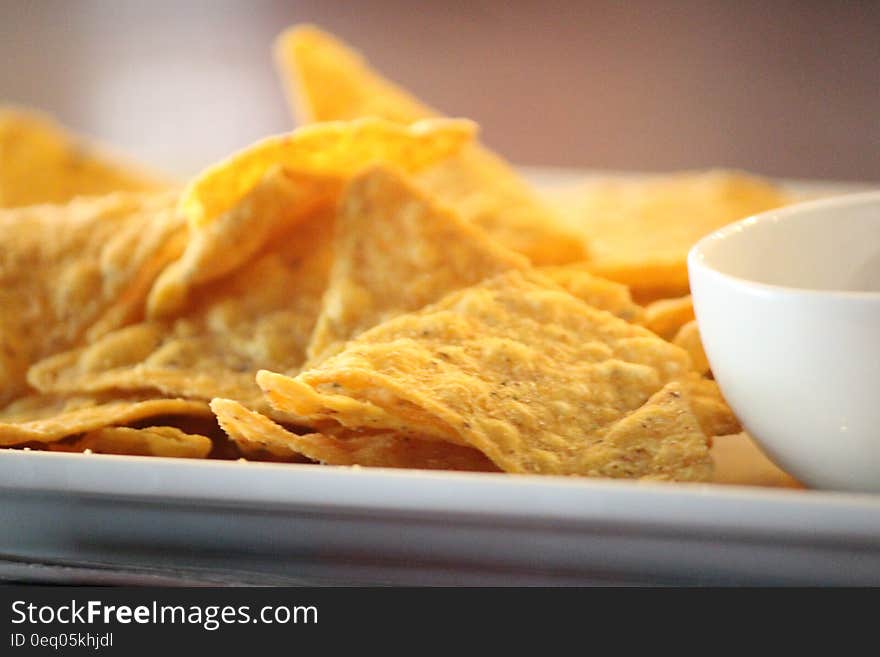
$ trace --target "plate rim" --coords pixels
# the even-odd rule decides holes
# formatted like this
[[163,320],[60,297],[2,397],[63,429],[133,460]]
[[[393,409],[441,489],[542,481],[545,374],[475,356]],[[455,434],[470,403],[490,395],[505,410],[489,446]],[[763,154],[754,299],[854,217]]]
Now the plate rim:
[[394,515],[419,513],[458,518],[491,518],[495,523],[551,523],[558,527],[607,526],[717,533],[733,536],[766,536],[778,540],[842,540],[880,546],[880,495],[713,484],[646,482],[537,475],[410,470],[169,458],[6,450],[0,453],[0,496],[77,496],[121,502],[166,503],[259,509],[307,509],[328,514],[347,512]]

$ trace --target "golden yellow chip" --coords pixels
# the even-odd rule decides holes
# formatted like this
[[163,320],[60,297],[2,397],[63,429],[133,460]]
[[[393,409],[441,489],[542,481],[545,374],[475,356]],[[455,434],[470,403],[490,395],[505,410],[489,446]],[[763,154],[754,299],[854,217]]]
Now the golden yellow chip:
[[294,434],[261,414],[250,410],[233,400],[217,398],[211,401],[210,405],[221,427],[243,456],[248,459],[260,461],[307,462],[307,458],[296,449],[296,444],[291,438]]
[[536,265],[563,264],[585,260],[588,255],[588,239],[563,224],[559,217],[539,199],[531,187],[502,160],[482,147],[469,145],[458,155],[425,170],[415,176],[415,181],[430,194],[457,211],[464,219],[482,228],[493,238],[508,248],[525,255]]
[[[686,375],[691,366],[686,353],[642,328],[592,308],[540,276],[514,270],[448,296],[424,310],[392,319],[350,341],[343,351],[293,379],[261,371],[257,379],[272,403],[286,411],[334,420],[349,428],[386,428],[411,437],[439,439],[475,447],[504,471],[555,474],[583,474],[631,472],[617,461],[623,453],[611,448],[604,463],[589,460],[589,452],[600,449],[617,424],[639,409],[667,383]],[[655,452],[625,455],[640,461],[632,466],[640,475],[689,479],[706,474],[693,464],[708,460],[707,441],[694,420],[702,441],[687,439],[680,443],[696,450],[673,465],[653,459]],[[644,410],[649,418],[654,412],[666,416],[665,405]],[[691,436],[694,427],[671,436]],[[303,387],[312,389],[312,396],[300,394]],[[682,393],[682,414],[688,405]]]
[[[428,167],[415,180],[441,202],[456,210],[465,220],[481,227],[502,244],[529,257],[535,264],[560,264],[584,259],[586,254],[583,237],[561,224],[559,219],[509,165],[483,147],[474,145],[463,148],[459,154]],[[360,55],[331,36],[311,26],[301,26],[287,30],[276,42],[276,57],[291,103],[296,109],[301,121],[332,121],[376,117],[409,124],[438,114],[371,70]]]
[[714,171],[706,173],[689,173],[632,181],[613,181],[593,183],[553,193],[553,206],[590,240],[591,268],[597,274],[629,285],[637,299],[680,296],[688,293],[686,258],[689,249],[703,236],[731,222],[788,203],[788,194],[769,182],[737,172]]
[[107,427],[88,432],[82,436],[70,441],[57,442],[49,445],[50,451],[81,452],[88,450],[95,453],[125,455],[170,457],[175,458],[206,458],[212,449],[212,441],[207,437],[196,434],[188,434],[175,427],[161,426],[152,426],[143,428],[117,427]]
[[637,323],[642,321],[644,312],[643,308],[634,302],[627,286],[591,274],[583,263],[575,263],[567,265],[538,267],[537,271],[589,305],[609,312],[626,321]]
[[106,197],[77,199],[66,205],[41,205],[0,211],[0,382],[0,406],[26,392],[25,373],[33,362],[102,335],[142,316],[143,301],[154,279],[165,265],[181,254],[186,239],[185,224],[175,210],[175,194],[138,194],[118,193]]
[[274,367],[282,371],[297,371],[305,359],[305,349],[317,317],[330,265],[331,215],[319,213],[265,244],[251,261],[226,276],[194,288],[192,304],[173,319],[146,322],[122,328],[84,347],[53,356],[33,366],[27,376],[32,385],[43,392],[68,393],[153,390],[166,395],[209,400],[218,396],[236,399],[257,408],[266,407],[253,376],[262,367]]
[[298,454],[323,464],[352,466],[483,471],[497,471],[496,467],[481,453],[474,449],[440,441],[427,441],[403,437],[387,432],[358,435],[350,432],[339,435],[316,433],[300,435],[288,431],[265,416],[249,410],[232,400],[215,399],[210,404],[220,424],[245,455],[259,458],[263,452],[285,460],[294,460]]
[[449,430],[444,424],[425,417],[419,408],[411,405],[401,404],[392,413],[374,403],[349,396],[338,386],[340,394],[317,391],[309,385],[290,376],[262,369],[257,375],[257,381],[272,408],[290,414],[298,419],[300,424],[315,427],[322,427],[336,420],[346,427],[358,430],[392,431],[403,436],[454,442],[465,446],[465,441]]
[[[67,412],[89,407],[94,407],[107,400],[95,395],[83,396],[67,396],[45,395],[33,393],[19,398],[0,409],[0,422],[5,424],[30,422],[49,418]],[[142,399],[135,399],[135,401],[142,401]]]
[[711,442],[701,429],[700,424],[688,402],[687,389],[679,380],[667,384],[642,406],[612,426],[591,449],[582,451],[574,472],[591,476],[686,481],[708,481],[712,475],[712,463],[707,450]]
[[30,443],[52,443],[68,437],[113,426],[126,425],[148,418],[174,416],[210,416],[210,409],[205,402],[179,399],[119,399],[106,401],[82,399],[66,400],[62,398],[47,397],[40,401],[37,397],[27,400],[26,408],[20,407],[0,416],[0,446],[9,446]]
[[710,365],[702,344],[699,329],[696,320],[692,320],[680,328],[676,334],[672,342],[686,350],[690,355],[695,371],[701,374],[706,374],[710,369]]
[[287,135],[267,139],[210,168],[191,183],[183,197],[182,205],[189,213],[191,236],[185,255],[165,271],[150,293],[148,315],[154,318],[174,316],[186,306],[190,289],[226,274],[250,259],[263,244],[334,204],[346,180],[374,162],[383,162],[410,171],[447,156],[472,138],[472,123],[452,121],[428,121],[409,127],[378,120],[365,120],[348,123],[336,123],[306,128]]
[[704,433],[709,436],[722,436],[741,432],[742,428],[738,420],[724,399],[715,381],[704,378],[695,373],[691,373],[682,381],[687,389],[691,407],[699,420]]
[[350,465],[354,466],[435,470],[449,470],[483,472],[499,472],[498,468],[484,455],[476,449],[443,441],[421,440],[388,433],[335,436],[317,433],[301,436],[297,448],[317,462],[332,465]]
[[203,226],[231,208],[274,167],[290,167],[299,172],[322,176],[348,178],[371,164],[387,163],[408,171],[416,171],[454,154],[473,139],[476,128],[472,122],[461,120],[431,119],[405,126],[380,119],[366,118],[348,122],[331,122],[301,128],[291,133],[267,138],[210,167],[188,184],[180,205],[194,227]]
[[81,195],[102,195],[117,191],[146,191],[164,189],[169,184],[158,176],[107,153],[98,147],[70,135],[47,116],[30,110],[0,105],[0,209],[46,203],[62,203]]
[[349,185],[337,215],[333,266],[321,313],[308,349],[310,363],[340,350],[346,340],[387,319],[438,300],[447,293],[478,282],[490,276],[512,268],[523,269],[529,267],[527,259],[494,242],[479,229],[464,222],[451,211],[438,206],[406,182],[399,174],[384,168],[377,168],[364,173]]
[[408,123],[438,114],[405,91],[397,87],[370,69],[362,56],[314,26],[302,25],[286,30],[275,42],[275,57],[287,95],[288,100],[300,123],[330,120],[350,120],[371,116],[380,117],[400,123]]
[[[324,233],[330,234],[333,210],[344,182],[339,178],[315,175],[274,166],[236,205],[209,224],[192,230],[186,250],[181,258],[165,269],[150,291],[147,306],[148,318],[155,319],[174,317],[191,305],[190,290],[196,290],[203,295],[206,286],[252,261],[267,249],[287,253],[286,261],[298,261],[314,250],[329,262],[329,249]],[[326,276],[322,271],[315,271],[314,289],[310,293],[322,294]],[[240,294],[249,294],[248,290],[238,289]],[[255,290],[256,297],[266,293]]]
[[781,469],[766,457],[751,437],[744,432],[715,438],[711,450],[714,467],[713,483],[736,485],[795,488],[805,487],[793,477]]
[[683,296],[684,297],[657,300],[645,306],[641,324],[666,340],[672,340],[682,326],[695,319],[694,310],[691,295]]
[[[311,365],[339,350],[346,340],[398,314],[418,309],[441,298],[445,294],[506,270],[528,268],[527,259],[490,240],[480,228],[464,223],[454,212],[438,206],[394,172],[385,168],[376,168],[363,174],[349,185],[337,216],[333,267],[322,310],[308,350]],[[638,316],[642,309],[633,303],[625,286],[593,276],[579,266],[556,266],[539,269],[587,303],[629,320]]]

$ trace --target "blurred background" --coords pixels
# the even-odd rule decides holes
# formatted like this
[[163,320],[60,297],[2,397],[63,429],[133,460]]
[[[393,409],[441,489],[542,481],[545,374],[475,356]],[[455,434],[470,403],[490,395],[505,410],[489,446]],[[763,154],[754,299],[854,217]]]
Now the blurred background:
[[0,0],[0,100],[47,109],[72,128],[95,136],[146,162],[182,176],[266,134],[288,130],[292,125],[273,66],[270,47],[274,35],[293,22],[313,22],[347,40],[365,54],[378,69],[447,114],[477,119],[487,142],[516,163],[641,171],[730,166],[776,176],[880,182],[880,2],[717,0],[542,1],[490,0],[455,2],[292,0]]

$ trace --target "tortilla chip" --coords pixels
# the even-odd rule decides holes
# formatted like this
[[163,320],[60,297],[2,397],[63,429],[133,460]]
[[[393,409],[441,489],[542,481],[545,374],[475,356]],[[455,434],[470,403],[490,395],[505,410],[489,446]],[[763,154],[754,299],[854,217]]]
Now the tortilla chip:
[[582,454],[577,465],[577,473],[594,476],[686,481],[708,481],[712,474],[712,463],[707,450],[711,442],[704,433],[688,402],[686,386],[677,380],[667,384],[642,406],[615,424],[600,441]]
[[299,172],[322,176],[348,178],[371,164],[387,163],[408,171],[416,171],[455,153],[472,140],[476,129],[474,123],[463,120],[431,119],[406,126],[376,118],[366,118],[349,122],[331,122],[301,128],[291,133],[267,138],[210,167],[188,184],[181,200],[181,206],[194,228],[205,225],[234,206],[274,167],[290,167]]
[[639,323],[666,339],[686,350],[690,355],[694,370],[701,375],[708,373],[710,369],[707,357],[703,348],[695,315],[691,295],[683,297],[657,300],[645,306],[643,316]]
[[333,216],[320,213],[262,246],[255,259],[224,277],[195,287],[191,298],[196,301],[173,319],[148,321],[120,329],[83,348],[66,352],[37,363],[28,374],[31,385],[44,392],[71,393],[112,391],[158,391],[165,395],[208,400],[218,396],[228,397],[269,412],[253,379],[260,368],[271,367],[296,372],[305,360],[305,350],[319,311],[331,261],[330,244]]
[[713,442],[711,453],[714,465],[713,483],[733,485],[761,486],[791,488],[804,488],[803,484],[777,466],[766,457],[751,437],[744,433],[738,433],[717,438]]
[[208,169],[191,183],[183,198],[182,205],[189,213],[191,236],[185,255],[165,271],[152,290],[148,302],[148,315],[152,318],[170,317],[180,313],[187,304],[191,289],[228,273],[249,260],[262,245],[317,213],[334,205],[346,180],[376,161],[388,162],[405,170],[417,169],[433,159],[445,157],[471,138],[472,126],[467,122],[427,121],[409,128],[377,120],[365,120],[349,123],[335,123],[303,129],[284,136],[269,138]]
[[568,228],[537,196],[533,190],[503,160],[481,147],[468,145],[459,154],[423,171],[415,176],[415,181],[439,201],[455,209],[464,219],[480,227],[501,244],[528,257],[536,265],[563,264],[585,260],[588,256],[587,239]]
[[537,271],[551,279],[552,281],[589,305],[605,310],[626,321],[636,323],[641,323],[644,313],[643,308],[634,302],[627,286],[590,274],[583,262],[568,265],[539,267]]
[[[202,295],[205,286],[235,271],[253,260],[271,244],[292,240],[291,245],[283,247],[297,259],[314,248],[329,260],[329,253],[324,234],[330,227],[328,215],[332,214],[343,185],[342,179],[315,175],[274,166],[235,206],[205,226],[191,230],[190,240],[182,257],[165,269],[150,291],[147,306],[148,317],[152,319],[176,317],[190,305],[190,292],[195,291]],[[326,276],[316,271],[318,295],[323,288]],[[303,224],[302,235],[289,236]],[[325,230],[315,217],[328,223]]]
[[[294,379],[261,371],[256,378],[274,406],[317,419],[332,419],[349,428],[387,428],[412,437],[444,440],[475,447],[504,471],[552,474],[586,474],[614,471],[613,462],[584,469],[590,451],[598,448],[621,420],[644,405],[663,385],[686,374],[691,367],[686,353],[646,330],[590,307],[539,275],[512,271],[450,295],[431,307],[387,321],[348,343],[344,351]],[[639,469],[639,476],[657,475],[690,479],[695,472],[684,458],[679,469]],[[705,436],[699,458],[708,458]],[[301,395],[302,388],[312,388],[312,396]],[[345,398],[356,403],[346,407]]]
[[497,244],[477,228],[465,223],[449,210],[439,207],[406,182],[399,174],[383,168],[367,171],[349,185],[337,215],[333,267],[323,305],[308,351],[311,364],[340,350],[345,341],[387,319],[438,300],[448,292],[465,287],[508,269],[526,269],[529,265],[525,258]]
[[46,115],[26,109],[0,105],[0,208],[11,208],[46,203],[63,203],[81,195],[103,195],[118,191],[157,191],[168,187],[169,183],[158,176],[107,153],[97,147],[69,134]]
[[349,120],[373,116],[400,123],[408,123],[439,114],[405,91],[397,87],[370,69],[363,57],[329,35],[312,26],[303,25],[288,29],[275,42],[275,57],[290,105],[300,123],[330,120]]
[[686,350],[690,355],[695,371],[701,374],[707,374],[710,370],[710,365],[702,344],[699,329],[696,320],[692,320],[681,327],[676,334],[672,342]]
[[741,432],[742,428],[738,420],[724,399],[718,386],[715,381],[701,377],[695,373],[691,373],[682,381],[687,389],[690,403],[694,413],[698,418],[704,433],[709,436],[721,436]]
[[[505,246],[526,255],[536,264],[561,264],[585,259],[586,253],[583,238],[565,226],[525,182],[502,160],[481,146],[467,146],[456,155],[436,163],[416,176],[417,183],[442,203],[455,209],[465,220],[481,227]],[[276,41],[276,57],[291,103],[295,107],[301,121],[332,121],[376,117],[407,124],[439,114],[370,69],[361,56],[331,36],[311,26],[289,28]]]
[[[43,409],[40,408],[40,398],[30,398],[26,405],[0,417],[0,446],[11,446],[29,443],[52,443],[68,437],[113,426],[126,425],[147,418],[159,416],[210,416],[210,410],[206,403],[197,401],[180,399],[120,399],[102,402],[96,399],[78,398],[71,400],[49,396],[42,398]],[[37,419],[28,419],[28,412],[32,413]]]
[[50,418],[59,414],[83,408],[95,406],[108,399],[101,400],[100,396],[79,396],[45,395],[34,393],[17,399],[0,409],[0,423],[21,423]]
[[337,394],[316,390],[309,385],[290,376],[262,369],[257,375],[257,382],[264,392],[269,403],[273,409],[291,414],[299,419],[301,424],[316,428],[324,427],[337,421],[346,427],[356,430],[392,431],[402,436],[453,442],[462,445],[468,444],[443,424],[426,417],[418,407],[400,402],[393,413],[372,402],[354,398],[345,393]]
[[212,440],[206,436],[185,433],[176,427],[160,426],[153,426],[139,429],[126,427],[107,427],[89,432],[78,438],[49,445],[50,451],[81,452],[88,450],[95,453],[125,455],[170,457],[175,458],[206,458],[212,449]]
[[33,362],[100,336],[126,323],[140,319],[145,295],[159,271],[182,252],[185,239],[185,225],[174,208],[175,194],[138,194],[118,193],[106,197],[77,199],[64,206],[43,205],[0,211],[0,393],[0,405],[26,392],[25,373]]
[[323,464],[353,466],[482,471],[497,471],[496,467],[482,454],[475,449],[438,441],[426,441],[403,437],[387,432],[359,435],[348,432],[337,436],[319,433],[300,435],[291,432],[261,414],[251,411],[231,400],[215,399],[210,404],[221,425],[245,455],[259,457],[263,452],[289,461],[300,455]]
[[683,297],[657,300],[647,305],[644,309],[644,314],[641,321],[642,325],[667,340],[672,340],[682,326],[696,319],[691,296],[687,295]]
[[233,400],[217,398],[211,401],[210,405],[221,427],[230,439],[237,447],[242,456],[251,460],[264,461],[299,462],[308,462],[307,458],[297,450],[291,438],[294,434],[262,414],[250,410]]
[[705,173],[688,173],[640,180],[593,182],[554,194],[554,207],[590,240],[591,270],[602,276],[629,285],[638,299],[680,296],[688,293],[686,258],[689,250],[700,238],[729,223],[790,202],[787,194],[769,182],[737,172],[714,171]]

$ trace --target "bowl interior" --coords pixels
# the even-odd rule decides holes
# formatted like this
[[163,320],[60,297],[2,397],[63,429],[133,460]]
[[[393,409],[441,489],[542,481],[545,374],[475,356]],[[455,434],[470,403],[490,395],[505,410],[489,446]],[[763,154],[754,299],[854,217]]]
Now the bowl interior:
[[694,257],[703,264],[725,274],[760,283],[803,289],[837,291],[880,292],[880,191],[800,204],[761,214],[724,228],[705,239],[695,248]]

